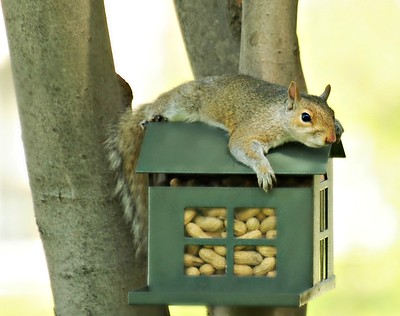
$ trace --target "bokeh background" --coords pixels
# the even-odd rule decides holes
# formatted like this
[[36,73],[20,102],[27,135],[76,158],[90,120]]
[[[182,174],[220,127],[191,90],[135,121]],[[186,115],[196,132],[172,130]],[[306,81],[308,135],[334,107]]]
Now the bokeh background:
[[[303,69],[310,93],[321,94],[327,82],[333,86],[329,101],[346,130],[343,140],[348,158],[334,161],[334,225],[336,289],[316,299],[309,304],[308,316],[333,315],[371,316],[376,315],[398,315],[400,308],[400,260],[399,219],[400,197],[399,190],[400,118],[400,0],[299,0],[298,32]],[[53,304],[43,251],[36,228],[23,152],[4,24],[0,13],[0,256],[0,315],[38,315],[42,316],[53,315]],[[191,72],[171,1],[159,0],[138,1],[105,0],[116,71],[129,82],[135,92],[134,104],[150,101],[164,91],[192,78]],[[173,315],[205,315],[205,309],[201,307],[173,307]]]

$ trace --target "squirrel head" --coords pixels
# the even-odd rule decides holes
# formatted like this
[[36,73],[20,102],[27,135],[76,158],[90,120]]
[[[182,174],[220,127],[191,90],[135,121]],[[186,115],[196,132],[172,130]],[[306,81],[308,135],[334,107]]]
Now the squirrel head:
[[327,99],[330,93],[331,86],[327,85],[323,93],[319,96],[315,96],[304,94],[301,95],[295,82],[292,81],[288,89],[288,100],[287,111],[290,112],[291,122],[289,125],[290,133],[294,139],[310,147],[321,147],[330,144],[336,142],[335,119],[334,111],[327,105]]

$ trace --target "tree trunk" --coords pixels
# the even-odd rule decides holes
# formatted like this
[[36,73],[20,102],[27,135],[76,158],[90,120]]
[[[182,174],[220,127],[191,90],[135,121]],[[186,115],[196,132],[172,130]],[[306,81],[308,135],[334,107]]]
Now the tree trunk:
[[199,1],[183,0],[175,0],[175,6],[187,52],[190,60],[192,70],[195,78],[199,78],[212,75],[218,75],[227,73],[234,74],[238,73],[239,67],[240,40],[241,22],[241,9],[236,0],[203,0]]
[[[296,81],[301,91],[306,91],[306,86],[300,62],[299,48],[296,31],[297,15],[297,0],[252,0],[243,2],[239,72],[271,82],[287,86],[292,80]],[[206,75],[231,73],[235,68],[238,53],[234,44],[229,45],[227,41],[232,41],[231,34],[231,25],[224,31],[214,27],[214,21],[226,21],[229,5],[234,2],[239,5],[242,1],[218,1],[219,8],[211,6],[211,1],[195,1],[175,0],[176,6],[193,71],[196,78]],[[306,316],[306,305],[299,308],[267,307],[242,307],[215,306],[207,308],[210,316],[260,315],[277,316]],[[222,62],[221,59],[227,58],[227,63]],[[236,35],[240,32],[235,29]],[[217,54],[217,58],[212,54]]]
[[113,183],[106,160],[106,155],[103,145],[107,125],[117,117],[119,105],[123,102],[114,69],[103,4],[101,1],[76,0],[54,0],[28,1],[2,0],[7,30],[25,152],[37,223],[41,235],[49,270],[56,315],[164,315],[167,309],[160,307],[132,307],[127,304],[127,291],[145,284],[146,274],[143,260],[135,262],[129,228],[123,221],[119,205],[111,198]]
[[[240,60],[240,73],[246,74],[271,82],[283,85],[288,87],[291,80],[295,80],[303,91],[307,90],[301,67],[296,29],[297,13],[297,0],[251,0],[253,1],[243,1],[242,34]],[[235,316],[248,315],[259,316],[263,315],[268,316],[305,316],[307,308],[303,306],[299,308],[273,307],[238,307],[221,306],[217,307],[209,307],[209,316]]]
[[297,22],[297,10],[298,0],[271,0],[267,1],[259,0],[253,0],[243,2],[242,32],[239,69],[240,73],[247,74],[266,81],[276,83],[284,86],[288,86],[292,80],[296,82],[301,91],[307,91],[300,60],[300,53],[296,30]]

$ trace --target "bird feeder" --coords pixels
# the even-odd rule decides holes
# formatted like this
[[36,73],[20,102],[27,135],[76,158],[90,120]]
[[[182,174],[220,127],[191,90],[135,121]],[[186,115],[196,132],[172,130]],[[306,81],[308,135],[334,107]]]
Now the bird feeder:
[[234,159],[227,148],[228,138],[225,131],[199,123],[159,123],[149,123],[146,131],[136,171],[149,174],[150,179],[160,178],[164,181],[150,181],[149,190],[148,282],[146,287],[129,292],[129,304],[284,306],[301,306],[317,295],[334,288],[332,218],[332,157],[344,157],[342,145],[319,148],[309,148],[299,143],[290,143],[270,151],[267,156],[277,177],[277,183],[271,191],[267,192],[258,187],[255,172]]

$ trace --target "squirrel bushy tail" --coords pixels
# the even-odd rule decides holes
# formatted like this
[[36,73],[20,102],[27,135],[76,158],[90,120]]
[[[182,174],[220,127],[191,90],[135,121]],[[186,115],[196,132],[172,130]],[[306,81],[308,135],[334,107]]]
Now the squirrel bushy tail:
[[111,169],[116,179],[115,195],[120,199],[123,207],[124,216],[127,222],[132,224],[131,228],[134,243],[137,254],[145,252],[145,245],[147,245],[147,197],[148,175],[134,172],[139,154],[144,135],[144,130],[140,124],[144,119],[143,106],[133,110],[130,108],[123,113],[118,123],[109,130],[108,137],[105,145],[108,152],[108,158]]
[[210,77],[202,80],[189,82],[175,88],[159,96],[153,103],[140,105],[132,109],[129,107],[121,116],[117,124],[110,128],[105,146],[108,152],[108,158],[111,169],[115,176],[116,184],[115,194],[120,200],[122,204],[125,218],[127,222],[131,223],[131,228],[136,252],[140,253],[146,250],[147,240],[147,225],[148,221],[147,214],[147,206],[148,175],[135,173],[136,164],[138,159],[146,125],[149,121],[169,119],[176,121],[197,121],[201,120],[198,114],[198,107],[208,95],[207,87],[212,87],[214,80],[220,77]]

